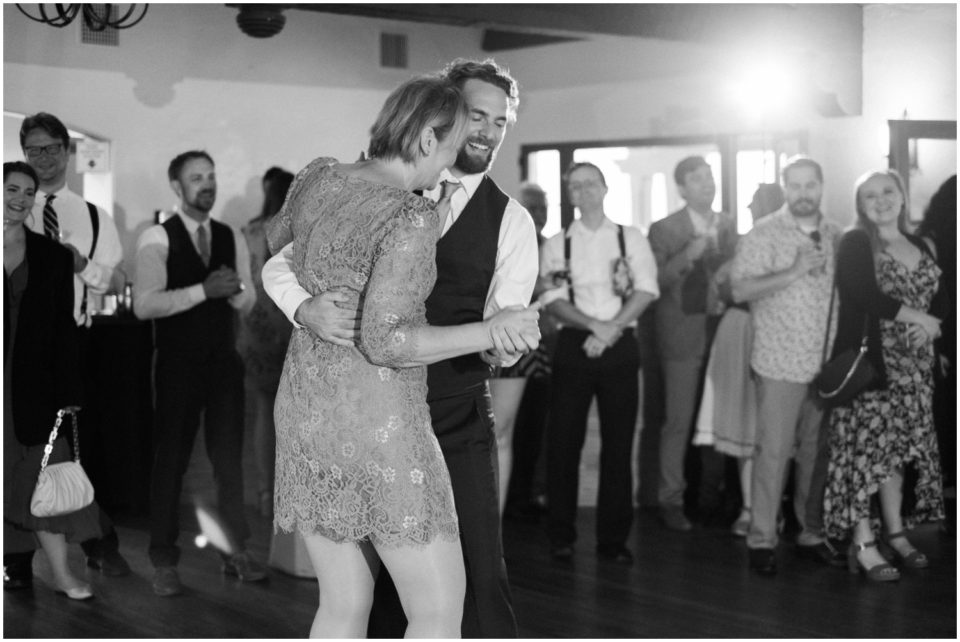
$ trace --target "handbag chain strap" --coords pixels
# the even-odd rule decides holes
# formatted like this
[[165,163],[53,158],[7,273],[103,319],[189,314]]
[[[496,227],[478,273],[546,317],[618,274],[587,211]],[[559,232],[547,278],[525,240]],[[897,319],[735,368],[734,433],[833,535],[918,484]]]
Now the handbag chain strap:
[[65,415],[69,414],[72,420],[74,451],[74,461],[80,464],[79,447],[79,437],[77,416],[78,406],[68,406],[57,411],[57,417],[54,425],[50,433],[47,445],[44,448],[44,454],[41,463],[40,472],[42,473],[47,467],[49,458],[53,450],[53,446],[58,436],[58,432]]
[[[827,359],[827,353],[831,326],[833,315],[835,298],[838,290],[836,283],[834,283],[831,294],[830,303],[822,351],[821,362],[821,370]],[[865,314],[860,347],[860,354],[862,355],[867,352],[869,321],[869,314]]]

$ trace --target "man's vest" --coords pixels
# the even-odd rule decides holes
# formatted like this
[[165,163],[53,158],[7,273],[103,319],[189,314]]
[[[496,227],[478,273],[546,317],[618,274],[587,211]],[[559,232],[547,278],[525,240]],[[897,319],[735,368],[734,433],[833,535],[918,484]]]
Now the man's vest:
[[[473,196],[450,229],[438,240],[436,253],[437,277],[435,286],[426,301],[426,317],[430,325],[445,326],[482,321],[488,292],[495,270],[501,224],[509,198],[485,175]],[[469,354],[435,363],[428,367],[428,401],[462,393],[484,382],[491,375],[491,368],[476,354]]]
[[[155,344],[160,354],[167,355],[172,353],[196,361],[234,350],[235,344],[234,311],[226,298],[208,299],[188,310],[155,321]],[[167,277],[167,289],[185,288],[202,282],[213,271],[223,266],[236,270],[236,251],[233,234],[227,225],[211,220],[211,253],[209,266],[205,266],[180,216],[173,216],[162,224],[166,231],[169,241],[169,250],[166,263]]]

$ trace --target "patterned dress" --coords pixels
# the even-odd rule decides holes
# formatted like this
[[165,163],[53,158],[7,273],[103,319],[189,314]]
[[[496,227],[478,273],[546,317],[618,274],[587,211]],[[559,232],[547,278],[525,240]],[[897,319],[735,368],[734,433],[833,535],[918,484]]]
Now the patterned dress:
[[320,340],[304,329],[294,329],[288,349],[275,406],[277,437],[275,527],[280,531],[322,535],[334,541],[369,541],[389,547],[429,544],[437,535],[451,542],[459,536],[449,474],[433,431],[426,399],[426,367],[401,367],[415,350],[419,329],[426,324],[424,303],[436,278],[435,245],[439,235],[438,218],[431,202],[406,191],[344,175],[334,167],[335,159],[319,158],[298,174],[285,207],[268,226],[269,241],[275,249],[293,240],[293,268],[300,284],[312,294],[336,289],[356,299],[363,315],[357,347],[344,347]]
[[[942,484],[937,443],[933,427],[932,404],[934,353],[930,343],[917,350],[910,348],[906,340],[907,324],[880,318],[883,357],[888,383],[886,389],[864,392],[848,405],[837,407],[831,415],[831,456],[824,502],[824,516],[828,536],[836,538],[844,538],[860,519],[871,516],[871,498],[897,469],[914,466],[918,474],[915,489],[916,504],[904,517],[905,527],[943,518]],[[915,309],[927,310],[936,291],[940,270],[930,256],[923,252],[920,262],[913,270],[886,254],[881,254],[877,272],[878,285],[884,293]]]

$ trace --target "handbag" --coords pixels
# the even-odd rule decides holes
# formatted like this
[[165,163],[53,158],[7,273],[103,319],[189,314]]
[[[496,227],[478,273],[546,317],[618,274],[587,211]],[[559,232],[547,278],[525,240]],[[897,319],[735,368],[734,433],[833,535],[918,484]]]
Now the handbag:
[[[47,444],[44,448],[44,453],[36,486],[31,499],[30,510],[35,517],[54,517],[74,512],[90,505],[94,498],[94,491],[91,483],[80,463],[77,418],[78,407],[67,407],[59,410]],[[47,464],[64,417],[71,414],[74,440],[74,460],[50,465]]]
[[831,407],[845,404],[876,383],[878,374],[871,361],[867,358],[868,328],[869,316],[865,316],[861,342],[858,348],[848,348],[829,361],[825,360],[836,291],[836,286],[834,286],[830,302],[830,309],[824,341],[821,370],[816,379],[816,386],[818,397],[826,406]]

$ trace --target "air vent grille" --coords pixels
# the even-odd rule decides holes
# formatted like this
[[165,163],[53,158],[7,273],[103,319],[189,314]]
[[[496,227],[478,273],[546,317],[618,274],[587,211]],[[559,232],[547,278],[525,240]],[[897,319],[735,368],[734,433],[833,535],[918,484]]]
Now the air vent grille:
[[[98,31],[89,28],[85,20],[81,19],[81,43],[116,47],[119,46],[119,30],[111,27],[106,27],[102,30]],[[114,5],[94,4],[90,7],[99,15],[102,16],[106,10],[106,6],[110,8],[110,19],[117,19],[118,6]]]
[[380,43],[381,47],[381,52],[380,61],[381,67],[388,68],[406,69],[408,65],[408,47],[407,36],[402,34],[397,34],[381,33]]

